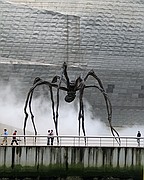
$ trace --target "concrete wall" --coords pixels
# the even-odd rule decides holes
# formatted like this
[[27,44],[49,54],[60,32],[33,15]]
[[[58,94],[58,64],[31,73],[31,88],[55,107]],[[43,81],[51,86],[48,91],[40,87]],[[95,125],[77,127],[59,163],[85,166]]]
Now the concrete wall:
[[52,165],[61,164],[61,166],[65,166],[67,161],[68,165],[69,166],[76,165],[80,163],[83,167],[101,167],[103,166],[120,167],[143,166],[144,164],[144,152],[143,148],[121,147],[112,147],[114,148],[108,147],[38,147],[27,146],[21,147],[0,147],[0,154],[1,152],[0,160],[0,164],[1,166],[5,164],[6,167],[11,167],[12,165],[31,166],[35,166],[42,165],[47,166]]
[[[137,148],[109,147],[47,147],[36,147],[28,146],[20,147],[22,146],[16,147],[4,147],[0,146],[0,171],[4,173],[8,171],[9,173],[14,171],[18,173],[36,173],[38,172],[50,174],[52,170],[53,173],[58,170],[60,176],[60,172],[67,173],[73,170],[73,171],[77,169],[77,176],[80,172],[84,174],[84,172],[90,173],[94,176],[99,175],[100,171],[107,172],[113,172],[113,176],[116,176],[114,172],[118,169],[117,174],[117,178],[121,175],[118,175],[123,169],[124,176],[126,170],[127,174],[131,170],[136,173],[136,169],[140,171],[142,166],[144,165],[144,152],[143,148]],[[134,176],[133,172],[131,175],[125,175],[125,178]],[[139,173],[139,180],[141,175]]]

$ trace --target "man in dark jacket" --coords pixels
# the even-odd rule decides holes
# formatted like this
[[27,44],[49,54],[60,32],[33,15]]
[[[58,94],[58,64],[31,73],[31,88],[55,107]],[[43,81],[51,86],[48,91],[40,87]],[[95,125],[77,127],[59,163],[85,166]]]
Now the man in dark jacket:
[[138,131],[137,136],[137,141],[139,147],[140,145],[140,139],[141,135],[140,131]]

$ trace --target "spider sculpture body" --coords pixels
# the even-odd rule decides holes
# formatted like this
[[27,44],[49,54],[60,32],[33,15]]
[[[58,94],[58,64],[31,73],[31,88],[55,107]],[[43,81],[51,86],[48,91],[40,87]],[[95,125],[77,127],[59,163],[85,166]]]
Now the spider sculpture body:
[[[67,72],[67,64],[64,62],[62,67],[62,71],[61,76],[54,76],[54,77],[51,82],[45,81],[44,81],[40,78],[39,77],[35,78],[33,85],[30,89],[27,95],[27,96],[24,109],[25,116],[24,125],[24,136],[25,134],[26,127],[28,116],[27,108],[29,107],[29,111],[31,115],[31,119],[34,127],[35,135],[37,135],[37,132],[36,127],[34,121],[34,116],[32,110],[32,106],[31,108],[33,94],[36,87],[43,85],[47,85],[49,87],[51,100],[52,106],[53,117],[56,133],[57,137],[58,135],[58,119],[59,113],[58,115],[59,105],[59,94],[60,90],[61,90],[66,92],[65,101],[68,103],[74,101],[76,96],[77,92],[79,92],[79,101],[80,107],[78,115],[79,127],[79,137],[80,135],[80,131],[82,127],[82,129],[84,136],[86,136],[84,122],[84,107],[83,98],[84,90],[87,88],[95,88],[99,90],[103,95],[106,105],[107,112],[108,116],[108,120],[111,131],[117,142],[120,144],[120,140],[118,132],[114,129],[111,122],[112,116],[112,106],[110,101],[101,81],[98,77],[93,70],[89,71],[86,75],[84,79],[80,77],[73,81],[70,81]],[[96,81],[98,85],[86,85],[86,82],[90,76]],[[53,91],[53,88],[56,88],[56,97],[57,101],[56,105],[56,109],[53,107],[55,107]],[[66,85],[62,86],[62,84],[63,83]]]

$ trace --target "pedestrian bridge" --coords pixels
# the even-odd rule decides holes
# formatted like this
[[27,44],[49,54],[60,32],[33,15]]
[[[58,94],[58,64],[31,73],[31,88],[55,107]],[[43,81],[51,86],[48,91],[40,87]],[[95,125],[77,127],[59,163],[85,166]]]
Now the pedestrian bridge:
[[[19,134],[16,139],[20,140],[18,146],[15,145],[11,146],[10,143],[12,139],[12,136],[8,136],[8,145],[0,146],[0,178],[6,178],[14,176],[18,178],[27,177],[31,177],[36,179],[38,177],[44,178],[49,177],[63,177],[74,176],[83,177],[85,180],[87,177],[98,178],[109,177],[113,177],[121,179],[125,178],[125,180],[129,179],[136,180],[142,180],[142,176],[144,161],[144,139],[142,136],[140,139],[141,141],[140,148],[137,144],[137,137],[120,137],[121,141],[121,144],[118,144],[115,139],[111,136],[96,137],[92,136],[81,137],[77,136],[54,136],[54,145],[47,146],[47,136],[43,135],[28,135],[24,136]],[[58,137],[59,142],[60,143],[56,142]],[[0,136],[1,140],[2,140],[3,136]]]
[[[61,136],[53,136],[54,138],[54,146],[77,146],[103,147],[118,147],[116,146],[125,147],[137,147],[138,145],[137,141],[137,137],[131,136],[123,136],[119,137],[120,139],[120,144],[116,141],[115,137],[111,136],[76,136],[65,135]],[[19,146],[43,146],[47,145],[47,140],[48,136],[46,135],[17,135],[17,139],[19,143]],[[140,147],[144,147],[144,137],[141,137],[139,138],[140,142]],[[8,139],[8,145],[10,145],[13,136],[9,134]],[[0,136],[0,137],[1,142],[4,136]],[[118,140],[118,137],[117,138]]]

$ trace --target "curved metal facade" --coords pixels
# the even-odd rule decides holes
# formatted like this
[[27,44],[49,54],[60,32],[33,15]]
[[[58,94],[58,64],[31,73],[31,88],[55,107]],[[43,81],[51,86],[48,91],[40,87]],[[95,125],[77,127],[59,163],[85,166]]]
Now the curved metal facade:
[[[74,1],[62,0],[61,2],[48,0],[30,1],[25,1],[16,0],[12,2],[8,2],[0,0],[0,59],[1,67],[0,76],[1,82],[12,82],[16,87],[16,79],[24,84],[24,87],[18,87],[18,91],[25,93],[35,77],[38,76],[49,79],[59,71],[61,65],[64,61],[68,62],[70,75],[73,79],[78,74],[85,76],[90,69],[94,69],[97,75],[101,78],[108,93],[111,99],[113,107],[113,122],[115,126],[139,124],[143,124],[144,110],[144,59],[144,23],[143,19],[144,15],[144,5],[143,1],[137,0],[108,0],[101,2],[97,0]],[[100,95],[92,91],[86,93],[86,97],[92,105],[97,116],[100,116],[103,121],[107,122],[105,112],[104,102]]]

